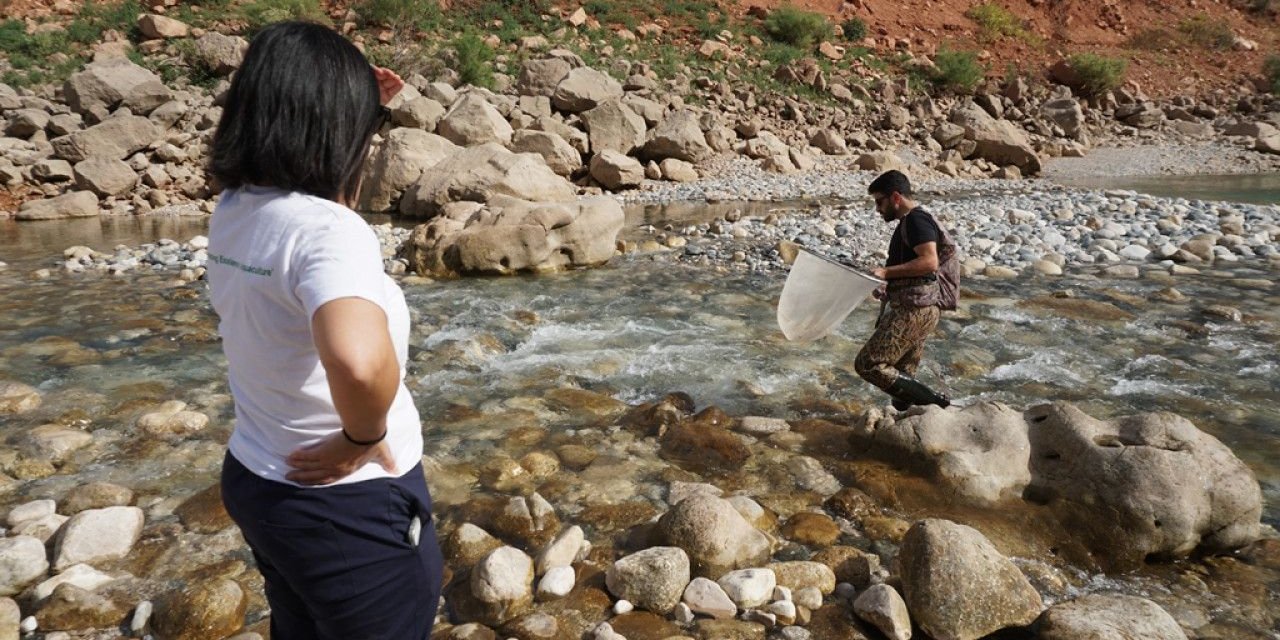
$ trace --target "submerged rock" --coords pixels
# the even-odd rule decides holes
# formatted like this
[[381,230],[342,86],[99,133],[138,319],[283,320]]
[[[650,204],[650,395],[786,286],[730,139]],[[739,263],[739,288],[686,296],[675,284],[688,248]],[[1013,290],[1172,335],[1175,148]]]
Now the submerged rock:
[[248,599],[238,582],[228,579],[220,579],[210,583],[200,584],[167,594],[156,603],[152,625],[163,638],[175,640],[199,640],[229,636],[243,625]]

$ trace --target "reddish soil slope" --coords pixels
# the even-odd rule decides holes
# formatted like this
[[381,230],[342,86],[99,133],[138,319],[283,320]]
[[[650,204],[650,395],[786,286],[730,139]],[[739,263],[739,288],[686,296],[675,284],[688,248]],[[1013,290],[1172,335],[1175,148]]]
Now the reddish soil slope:
[[[1198,94],[1217,88],[1251,85],[1251,80],[1260,76],[1263,59],[1269,54],[1280,53],[1280,23],[1276,15],[1252,13],[1232,7],[1226,0],[1001,0],[997,3],[1026,22],[1029,31],[1042,41],[1036,44],[1012,36],[982,41],[977,23],[964,15],[978,0],[738,0],[735,8],[743,14],[753,6],[772,8],[788,4],[827,14],[837,22],[852,17],[862,18],[881,49],[891,45],[886,39],[907,40],[913,53],[931,53],[941,45],[986,51],[991,72],[1001,75],[1010,64],[1041,72],[1062,56],[1082,52],[1093,52],[1130,59],[1129,78],[1151,95]],[[1220,50],[1178,43],[1180,25],[1201,15],[1209,25],[1228,25],[1235,33],[1258,44],[1256,51]],[[1135,39],[1153,44],[1137,45]]]

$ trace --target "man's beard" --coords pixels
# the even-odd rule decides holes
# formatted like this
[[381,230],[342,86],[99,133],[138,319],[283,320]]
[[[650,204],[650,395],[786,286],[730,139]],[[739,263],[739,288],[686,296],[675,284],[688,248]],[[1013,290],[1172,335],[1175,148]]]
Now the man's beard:
[[889,209],[879,211],[879,212],[885,222],[892,222],[896,217],[896,212],[890,209]]

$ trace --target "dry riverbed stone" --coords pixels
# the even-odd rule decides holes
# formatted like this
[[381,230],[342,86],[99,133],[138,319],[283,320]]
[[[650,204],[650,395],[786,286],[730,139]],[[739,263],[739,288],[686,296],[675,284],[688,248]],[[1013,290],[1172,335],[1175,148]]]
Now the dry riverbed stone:
[[1004,628],[1027,625],[1034,621],[1043,608],[1040,596],[1014,564],[1006,558],[978,531],[970,527],[939,519],[927,519],[918,522],[908,531],[900,551],[902,582],[908,607],[920,628],[933,637],[960,640],[974,640]]
[[0,596],[16,595],[27,585],[44,575],[49,566],[44,545],[39,539],[29,536],[18,536],[0,539]]
[[93,563],[105,560],[112,560],[125,557],[140,536],[144,521],[144,515],[141,509],[134,507],[118,506],[84,511],[75,515],[67,522],[58,538],[54,552],[54,569],[59,570],[81,563]]
[[699,494],[688,497],[674,506],[660,518],[658,525],[661,536],[669,545],[679,547],[689,555],[693,574],[715,579],[731,570],[762,565],[768,560],[772,550],[768,537],[748,523],[729,502],[711,495]]
[[624,557],[614,563],[606,574],[606,585],[611,593],[621,599],[627,600],[639,607],[661,614],[667,614],[678,604],[690,578],[689,556],[682,549],[675,547],[653,547]]

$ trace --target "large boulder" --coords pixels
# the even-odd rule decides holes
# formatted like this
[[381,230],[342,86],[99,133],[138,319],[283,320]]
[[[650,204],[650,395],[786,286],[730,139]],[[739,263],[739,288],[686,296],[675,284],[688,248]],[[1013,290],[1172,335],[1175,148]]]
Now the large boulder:
[[690,580],[689,558],[683,550],[677,547],[652,547],[621,558],[610,567],[606,574],[606,585],[609,591],[618,598],[628,600],[638,607],[663,615],[669,613],[681,601],[681,597]]
[[1187,636],[1171,615],[1154,602],[1140,597],[1115,594],[1091,594],[1052,607],[1044,612],[1037,622],[1037,639],[1042,640],[1186,640]]
[[50,140],[56,156],[73,163],[95,156],[101,156],[122,159],[154,143],[162,137],[163,132],[157,125],[147,118],[139,116],[116,116],[108,119],[94,126]]
[[648,138],[643,148],[643,154],[648,158],[658,160],[670,157],[696,163],[708,158],[713,153],[700,126],[698,113],[686,109],[670,113],[648,134]]
[[112,110],[119,106],[125,106],[135,113],[148,113],[171,99],[172,95],[159,76],[123,57],[107,57],[86,66],[84,70],[72,75],[63,86],[67,104],[78,113],[86,114],[97,108]]
[[397,126],[414,128],[426,131],[434,131],[441,120],[447,112],[444,106],[438,101],[422,96],[418,96],[403,101],[392,109],[392,120]]
[[404,127],[393,129],[377,149],[371,161],[367,164],[361,196],[361,210],[380,212],[394,209],[404,191],[421,177],[423,172],[460,150],[458,146],[446,139],[423,130]]
[[527,60],[522,63],[521,70],[517,80],[516,87],[519,95],[549,97],[554,95],[558,86],[569,74],[572,68],[569,62],[560,58],[543,58],[545,59]]
[[1083,111],[1078,101],[1070,96],[1048,100],[1041,105],[1041,115],[1060,127],[1068,138],[1079,138],[1083,132],[1085,120]]
[[505,145],[510,143],[514,130],[498,110],[478,93],[467,93],[457,101],[437,124],[437,132],[445,138],[461,146],[472,146],[493,142]]
[[89,191],[74,191],[52,198],[28,201],[22,205],[16,215],[16,219],[21,221],[30,220],[47,220],[84,217],[91,217],[99,215],[98,199],[96,195]]
[[898,420],[889,417],[855,426],[850,434],[850,444],[857,454],[885,460],[903,462],[911,471],[934,478],[942,489],[962,499],[986,505],[1008,498],[1019,498],[1031,480],[1030,461],[1031,451],[1026,420],[1022,412],[1000,403],[982,402],[958,411],[929,407],[923,413]]
[[951,113],[950,122],[965,128],[965,138],[976,144],[974,155],[1002,166],[1009,165],[1017,166],[1025,175],[1034,175],[1040,173],[1042,167],[1040,159],[1023,131],[1011,122],[1002,119],[997,120],[975,103],[971,101],[956,107]]
[[901,418],[871,415],[849,435],[854,452],[883,459],[934,479],[949,498],[990,505],[1006,499],[1023,498],[1045,506],[1058,520],[1057,535],[1068,536],[1094,553],[1105,564],[1121,567],[1136,566],[1149,556],[1182,558],[1198,547],[1215,552],[1237,548],[1254,541],[1260,533],[1261,491],[1252,472],[1224,444],[1177,415],[1159,412],[1101,421],[1089,416],[1069,403],[1044,404],[1022,411],[997,403],[983,402],[959,410],[932,408]]
[[1136,566],[1149,556],[1184,557],[1199,546],[1214,552],[1240,548],[1258,539],[1262,506],[1261,490],[1252,471],[1216,438],[1197,429],[1190,421],[1171,413],[1155,412],[1103,421],[1093,418],[1068,403],[1060,402],[1031,408],[1026,414],[1030,435],[1032,480],[1027,492],[1049,505],[1069,530],[1084,538],[1089,547],[1124,566]]
[[551,97],[553,106],[557,109],[571,113],[577,113],[589,110],[607,101],[622,98],[624,94],[623,86],[606,73],[587,67],[580,67],[570,71],[559,83]]
[[696,494],[679,502],[661,517],[658,524],[659,534],[666,544],[683,548],[690,558],[693,575],[716,579],[731,570],[762,566],[772,553],[770,538],[754,527],[726,500],[707,494]]
[[99,156],[89,158],[76,164],[74,168],[75,181],[77,189],[91,191],[101,197],[116,196],[131,190],[138,183],[138,176],[128,164],[117,158]]
[[592,158],[589,165],[590,176],[605,188],[611,190],[617,190],[639,186],[645,177],[644,168],[638,160],[617,151],[605,150],[596,153]]
[[1014,564],[1006,558],[977,530],[945,520],[927,519],[916,523],[908,530],[899,552],[904,597],[915,623],[931,637],[941,640],[975,640],[1002,629],[1028,625],[1038,617],[1044,607],[1040,596]]
[[628,154],[645,143],[646,126],[644,118],[636,114],[620,100],[610,100],[582,113],[581,117],[588,131],[591,147],[596,153],[607,150]]
[[550,169],[539,155],[527,153],[513,153],[494,142],[459,150],[423,172],[418,181],[406,191],[399,208],[405,215],[425,217],[437,214],[445,203],[458,201],[487,202],[494,196],[501,195],[536,202],[561,202],[575,199],[577,194],[573,185]]
[[193,44],[193,53],[196,62],[202,64],[218,75],[223,76],[229,75],[240,67],[249,44],[247,40],[239,36],[230,36],[214,31],[209,31],[195,40]]
[[551,132],[522,129],[515,132],[509,149],[517,153],[535,153],[541,156],[548,167],[558,175],[568,177],[583,167],[580,153],[561,136]]
[[447,214],[416,228],[405,248],[405,254],[414,272],[433,275],[484,274],[507,274],[530,271],[537,272],[604,263],[614,255],[616,238],[624,222],[622,207],[614,198],[600,197],[561,203],[535,203],[504,197],[495,197],[487,208],[450,205],[461,213],[455,217]]

